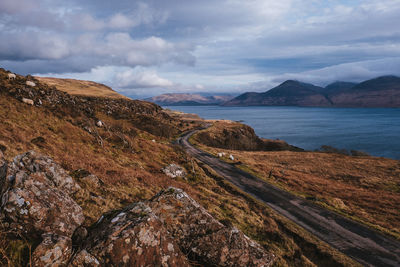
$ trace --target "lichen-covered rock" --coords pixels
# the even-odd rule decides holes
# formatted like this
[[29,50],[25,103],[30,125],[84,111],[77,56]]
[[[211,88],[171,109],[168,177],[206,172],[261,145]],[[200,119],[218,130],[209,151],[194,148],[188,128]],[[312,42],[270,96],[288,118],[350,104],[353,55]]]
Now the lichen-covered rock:
[[172,178],[180,177],[184,177],[186,176],[186,172],[183,167],[180,166],[176,164],[170,164],[162,169],[164,173],[168,176]]
[[185,253],[207,265],[230,266],[268,266],[272,265],[274,259],[274,255],[265,251],[260,245],[250,239],[234,227],[227,227],[223,225],[215,219],[203,208],[199,204],[180,189],[170,188],[155,196],[148,204],[154,214],[158,216],[164,225],[174,238],[180,247]]
[[84,219],[82,208],[69,196],[80,188],[66,172],[50,158],[31,151],[16,157],[8,167],[8,173],[6,181],[1,184],[6,184],[2,198],[2,203],[1,208],[6,220],[13,230],[18,230],[28,236],[37,237],[45,233],[53,233],[70,237],[76,228],[83,223]]
[[[0,152],[0,191],[1,195],[0,222],[8,230],[17,231],[30,241],[42,241],[32,252],[32,266],[185,266],[189,266],[193,263],[208,266],[271,266],[275,257],[234,227],[227,227],[216,220],[194,200],[180,189],[170,188],[161,192],[148,201],[134,203],[120,210],[106,213],[93,225],[88,228],[82,226],[84,219],[81,207],[70,196],[81,189],[67,173],[49,157],[30,151],[15,158],[11,163],[7,163]],[[102,182],[95,175],[85,175],[85,182],[95,186]]]
[[[102,266],[190,266],[186,258],[177,245],[163,226],[162,222],[155,216],[147,205],[139,202],[129,206],[123,210],[104,215],[91,230],[83,248],[87,253],[91,257],[97,258]],[[79,261],[75,258],[74,261]]]
[[71,263],[71,266],[75,267],[79,267],[83,266],[88,267],[95,267],[100,266],[100,262],[92,255],[90,254],[84,249],[85,250],[81,250],[73,259]]
[[8,166],[6,160],[4,159],[2,151],[0,149],[0,208],[1,206],[1,197],[6,189],[6,185],[7,181],[6,179],[7,171]]
[[70,238],[53,234],[43,234],[43,241],[39,245],[34,251],[32,255],[32,260],[33,266],[40,267],[66,266],[72,254],[72,243]]

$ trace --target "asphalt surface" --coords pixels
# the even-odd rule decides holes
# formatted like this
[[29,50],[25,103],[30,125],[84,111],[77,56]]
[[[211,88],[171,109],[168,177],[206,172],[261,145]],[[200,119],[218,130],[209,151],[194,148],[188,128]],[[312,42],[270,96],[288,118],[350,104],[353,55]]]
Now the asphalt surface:
[[180,145],[191,155],[210,167],[221,176],[242,190],[268,205],[276,211],[294,222],[338,250],[366,266],[400,266],[400,242],[392,238],[333,212],[316,205],[310,201],[295,196],[272,185],[237,168],[233,165],[220,160],[213,156],[192,146],[188,140],[198,129],[185,134],[175,141]]

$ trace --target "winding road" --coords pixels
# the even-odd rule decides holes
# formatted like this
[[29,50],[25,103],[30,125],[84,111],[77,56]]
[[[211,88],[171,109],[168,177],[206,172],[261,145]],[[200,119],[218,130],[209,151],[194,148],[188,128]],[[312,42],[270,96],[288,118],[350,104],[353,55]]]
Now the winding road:
[[231,164],[225,162],[203,151],[192,146],[188,140],[197,130],[193,130],[178,138],[176,142],[180,145],[191,155],[210,167],[217,173],[240,189],[256,198],[291,220],[330,245],[364,265],[369,266],[400,266],[400,242],[396,240],[333,212],[316,205],[309,201],[295,196],[272,185],[237,168]]

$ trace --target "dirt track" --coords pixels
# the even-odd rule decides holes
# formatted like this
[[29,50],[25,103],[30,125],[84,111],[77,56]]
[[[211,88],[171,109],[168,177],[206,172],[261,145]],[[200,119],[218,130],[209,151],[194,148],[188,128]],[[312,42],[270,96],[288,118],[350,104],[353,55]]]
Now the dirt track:
[[198,149],[192,146],[187,139],[197,131],[191,131],[180,137],[177,141],[188,153],[210,167],[216,172],[230,182],[245,192],[250,194],[259,200],[265,203],[278,212],[304,228],[319,238],[345,254],[353,258],[364,265],[369,266],[400,266],[400,242],[375,231],[333,212],[327,210],[308,201],[295,196],[253,176],[237,168],[231,164],[222,161],[209,154]]

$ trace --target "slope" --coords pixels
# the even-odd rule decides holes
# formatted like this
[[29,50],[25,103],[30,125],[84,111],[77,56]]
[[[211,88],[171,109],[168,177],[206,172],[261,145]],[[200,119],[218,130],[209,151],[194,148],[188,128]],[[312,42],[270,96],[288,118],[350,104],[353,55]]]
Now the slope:
[[[162,189],[172,186],[183,189],[217,219],[228,225],[234,225],[277,256],[276,266],[320,265],[355,266],[354,262],[328,246],[258,202],[243,194],[233,187],[219,180],[205,167],[169,142],[184,131],[198,127],[204,122],[190,119],[179,120],[168,115],[159,106],[143,101],[76,96],[59,91],[31,77],[17,76],[16,80],[8,80],[6,71],[0,69],[0,148],[8,160],[19,154],[32,149],[50,156],[66,170],[84,190],[73,198],[82,207],[85,218],[84,226],[91,226],[101,214],[121,208],[127,204],[149,198]],[[29,258],[29,247],[35,248],[35,243],[23,238],[17,238],[0,231],[0,262],[5,264],[10,261],[18,266],[26,263]],[[170,178],[160,170],[171,163],[180,164],[187,172],[186,178]],[[89,174],[93,174],[100,178],[102,182],[99,187],[94,187],[84,179]],[[26,85],[28,79],[37,84],[33,88]],[[97,126],[98,121],[102,122],[101,127]],[[22,102],[24,98],[32,101]]]
[[58,90],[66,92],[72,95],[77,95],[97,97],[104,97],[120,99],[126,99],[128,98],[118,93],[107,86],[102,84],[90,81],[86,81],[73,79],[66,79],[46,77],[42,77],[36,76],[35,78],[41,82],[49,85],[50,86],[56,86]]

